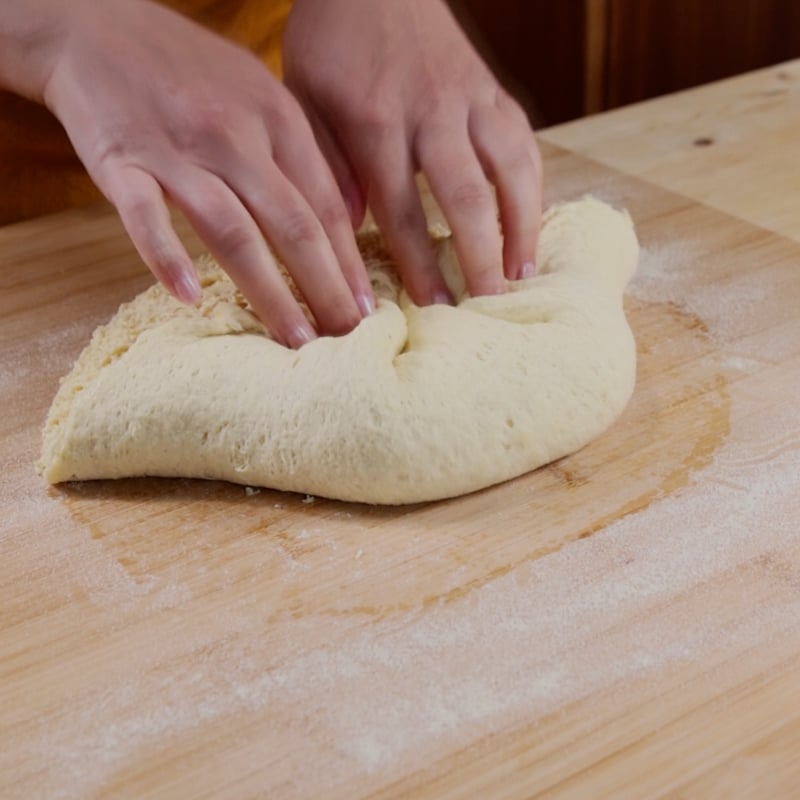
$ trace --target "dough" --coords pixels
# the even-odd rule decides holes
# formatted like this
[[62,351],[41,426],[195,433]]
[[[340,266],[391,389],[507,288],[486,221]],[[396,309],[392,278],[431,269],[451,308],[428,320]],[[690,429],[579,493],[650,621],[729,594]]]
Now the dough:
[[100,328],[60,386],[45,426],[39,472],[50,482],[147,475],[210,478],[368,503],[399,504],[439,499],[470,492],[514,477],[577,450],[606,429],[624,409],[635,383],[635,344],[622,309],[622,293],[637,264],[638,245],[629,216],[591,198],[550,207],[544,218],[536,277],[513,283],[505,296],[466,297],[449,235],[441,230],[432,234],[445,275],[458,301],[457,306],[416,307],[400,289],[377,232],[362,235],[359,241],[380,299],[377,311],[345,337],[323,337],[294,352],[271,341],[221,269],[207,256],[197,263],[205,293],[200,308],[182,306],[156,285],[121,307],[109,324]]

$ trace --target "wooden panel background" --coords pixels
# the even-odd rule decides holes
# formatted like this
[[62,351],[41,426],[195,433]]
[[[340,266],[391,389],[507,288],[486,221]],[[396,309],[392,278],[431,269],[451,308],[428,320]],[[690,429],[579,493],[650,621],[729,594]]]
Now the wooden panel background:
[[496,0],[452,0],[476,42],[511,90],[518,92],[538,127],[560,123],[589,113],[615,107],[733,75],[800,56],[800,4],[794,0],[590,0]]
[[585,0],[495,0],[491,4],[481,0],[451,0],[452,8],[474,42],[506,87],[522,102],[535,124],[540,125],[550,121],[575,118],[584,114],[585,44]]
[[[43,107],[7,92],[0,91],[0,193],[0,225],[34,217],[71,207],[85,206],[102,198],[92,183],[74,152],[67,136],[57,119]],[[291,4],[291,0],[162,0],[162,4],[170,6],[258,53],[272,70],[280,74],[280,38]]]
[[795,0],[673,0],[610,0],[609,39],[605,108],[612,108],[659,95],[709,82],[800,56],[800,4]]

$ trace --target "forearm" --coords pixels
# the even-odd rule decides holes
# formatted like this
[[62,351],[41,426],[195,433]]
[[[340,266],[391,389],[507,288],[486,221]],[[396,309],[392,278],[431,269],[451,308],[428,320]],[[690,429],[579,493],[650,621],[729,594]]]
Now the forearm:
[[70,21],[79,13],[78,6],[82,5],[81,0],[0,0],[0,87],[9,90],[38,102],[43,102],[45,90],[58,53],[59,43],[65,35]]

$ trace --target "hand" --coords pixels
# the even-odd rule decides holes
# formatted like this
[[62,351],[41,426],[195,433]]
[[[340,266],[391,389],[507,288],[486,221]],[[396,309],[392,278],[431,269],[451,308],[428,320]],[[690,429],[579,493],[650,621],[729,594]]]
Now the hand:
[[[305,109],[321,147],[331,166],[356,224],[362,218],[366,199],[394,254],[409,294],[418,304],[447,299],[447,288],[437,267],[415,181],[415,172],[422,170],[453,231],[455,245],[469,291],[474,295],[504,292],[506,278],[515,279],[532,274],[541,213],[541,161],[532,130],[523,111],[498,84],[439,0],[296,0],[284,39],[284,65],[287,82]],[[502,245],[490,183],[496,188],[504,240]]]
[[171,200],[183,213],[277,339],[297,347],[316,335],[281,275],[265,238],[283,261],[315,317],[320,333],[345,333],[373,308],[373,295],[336,180],[316,144],[310,125],[292,96],[255,57],[172,12],[144,0],[70,1],[61,13],[68,15],[42,96],[61,121],[92,178],[117,209],[130,236],[146,264],[173,294],[190,303],[199,297],[199,287],[193,265],[171,225],[165,198]]

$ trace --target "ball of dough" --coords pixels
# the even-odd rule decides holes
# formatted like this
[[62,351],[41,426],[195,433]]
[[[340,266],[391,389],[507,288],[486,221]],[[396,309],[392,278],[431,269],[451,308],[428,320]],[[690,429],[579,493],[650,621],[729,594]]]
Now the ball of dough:
[[321,337],[295,352],[272,341],[222,270],[208,256],[197,263],[205,291],[199,308],[184,307],[156,285],[121,307],[109,324],[99,328],[58,391],[45,425],[39,470],[49,482],[150,475],[217,479],[366,503],[399,504],[440,499],[474,491],[514,477],[573,452],[603,432],[625,408],[635,380],[635,344],[622,309],[622,293],[638,262],[638,245],[629,216],[591,197],[551,207],[544,216],[536,277],[512,283],[506,295],[466,297],[451,239],[441,232],[434,238],[443,271],[458,301],[455,306],[416,307],[402,290],[377,234],[365,234],[360,242],[379,300],[377,310],[346,337]]

